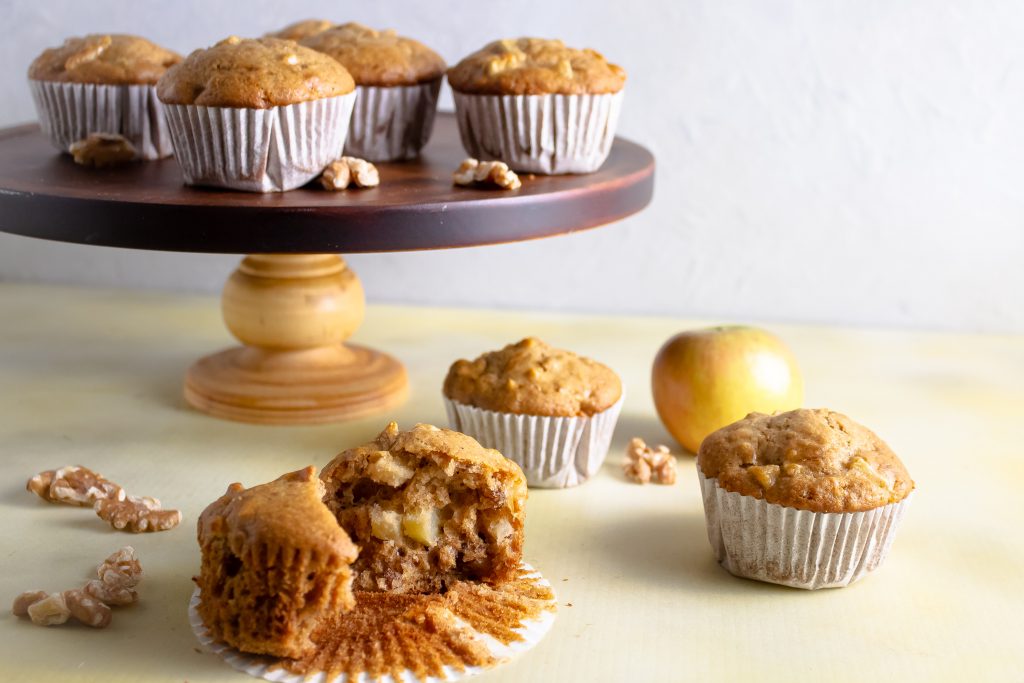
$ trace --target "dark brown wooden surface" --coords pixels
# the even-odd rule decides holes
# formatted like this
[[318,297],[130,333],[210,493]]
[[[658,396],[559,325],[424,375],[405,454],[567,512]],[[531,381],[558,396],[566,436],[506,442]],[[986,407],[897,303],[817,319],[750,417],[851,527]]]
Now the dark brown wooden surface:
[[641,210],[649,203],[653,190],[654,158],[644,147],[618,138],[606,163],[596,174],[569,176],[523,176],[523,188],[514,192],[453,187],[450,175],[466,155],[460,143],[453,115],[440,114],[431,140],[419,161],[378,165],[383,181],[378,188],[331,193],[312,186],[287,192],[263,194],[185,187],[174,159],[140,163],[109,169],[85,169],[55,150],[33,124],[0,131],[0,231],[47,239],[95,245],[158,250],[221,253],[346,253],[417,250],[503,243],[566,233],[606,224]]

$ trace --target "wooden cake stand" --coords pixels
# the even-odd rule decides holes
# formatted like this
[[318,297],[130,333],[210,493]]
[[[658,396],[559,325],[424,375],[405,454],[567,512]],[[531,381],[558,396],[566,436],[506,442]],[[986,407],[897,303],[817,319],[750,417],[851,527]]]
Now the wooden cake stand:
[[35,124],[0,130],[0,231],[46,239],[92,245],[154,250],[248,254],[223,288],[222,309],[227,328],[243,344],[197,360],[185,374],[185,397],[192,406],[217,417],[260,423],[295,424],[334,421],[382,411],[405,400],[408,382],[403,364],[387,354],[346,342],[364,319],[364,294],[360,281],[337,253],[420,250],[506,243],[572,232],[607,224],[643,209],[653,193],[654,158],[645,148],[619,138],[600,172],[579,176],[523,176],[523,188],[513,192],[454,187],[450,175],[465,156],[453,115],[440,113],[430,142],[418,161],[378,165],[382,181],[378,188],[331,193],[312,186],[283,193],[259,194],[185,187],[174,159],[96,170],[78,166],[66,155],[57,154]]

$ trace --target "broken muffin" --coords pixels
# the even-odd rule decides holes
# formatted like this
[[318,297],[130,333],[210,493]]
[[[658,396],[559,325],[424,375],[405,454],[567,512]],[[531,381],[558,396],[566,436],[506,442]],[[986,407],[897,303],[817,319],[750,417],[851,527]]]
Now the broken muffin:
[[403,593],[438,592],[454,580],[467,579],[498,583],[512,579],[518,574],[522,552],[526,480],[518,465],[466,435],[421,423],[401,433],[393,421],[373,442],[341,452],[320,474],[326,488],[325,503],[361,550],[353,566],[355,590],[385,590]]
[[314,646],[309,637],[323,615],[330,615],[354,606],[351,565],[359,551],[323,503],[324,487],[310,466],[265,484],[246,489],[240,484],[232,484],[224,495],[206,508],[199,519],[198,536],[202,556],[201,573],[196,579],[202,594],[197,609],[212,636],[242,651],[295,658],[308,654]]

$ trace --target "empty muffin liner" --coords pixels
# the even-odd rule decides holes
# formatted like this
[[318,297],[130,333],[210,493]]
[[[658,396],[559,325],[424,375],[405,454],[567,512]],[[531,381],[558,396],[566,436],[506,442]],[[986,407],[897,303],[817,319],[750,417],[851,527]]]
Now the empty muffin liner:
[[495,449],[521,466],[529,486],[543,488],[565,488],[583,483],[599,470],[607,455],[624,398],[624,394],[611,407],[590,417],[555,417],[518,414],[485,410],[443,398],[451,427],[474,438],[486,447]]
[[358,95],[345,144],[345,154],[371,161],[389,161],[415,158],[428,141],[433,128],[441,78],[424,83],[408,86],[379,87],[373,86],[357,86]]
[[703,499],[708,535],[717,560],[725,569],[737,576],[806,589],[844,587],[860,579],[880,566],[890,551],[896,532],[913,494],[898,502],[862,512],[820,513],[772,504],[755,497],[727,491],[719,486],[716,479],[705,477],[698,466],[697,471]]
[[173,150],[162,107],[153,85],[112,85],[54,82],[29,79],[30,89],[43,132],[57,149],[67,153],[72,144],[85,138],[92,133],[120,134],[131,142],[140,158],[150,160],[166,157],[172,154]]
[[481,160],[501,160],[517,171],[551,174],[588,173],[598,170],[607,158],[612,145],[624,91],[612,94],[576,95],[477,95],[454,92],[457,119],[463,146],[470,155]]
[[221,187],[256,192],[284,191],[300,187],[318,176],[328,164],[341,156],[356,95],[355,91],[349,94],[265,109],[164,104],[175,154],[187,184]]
[[[204,648],[215,654],[235,669],[255,677],[280,683],[356,683],[356,680],[342,674],[330,677],[324,672],[317,673],[295,674],[280,667],[276,658],[245,653],[214,639],[205,626],[197,609],[202,597],[198,587],[192,594],[188,609],[189,622],[195,636]],[[477,632],[475,635],[483,641],[493,657],[501,663],[532,648],[544,638],[550,630],[557,615],[552,609],[543,611],[538,618],[522,622],[515,631],[522,639],[505,644],[491,636]],[[398,680],[404,683],[434,683],[464,679],[491,669],[479,666],[471,666],[461,670],[444,666],[444,678],[429,676],[423,678],[417,677],[413,671],[406,669]],[[522,567],[528,573],[525,577],[534,579],[537,585],[550,588],[550,583],[528,564],[524,563]],[[370,680],[364,673],[358,677],[358,681]],[[391,676],[386,676],[381,681],[395,681]],[[557,599],[553,599],[552,605],[556,604]]]

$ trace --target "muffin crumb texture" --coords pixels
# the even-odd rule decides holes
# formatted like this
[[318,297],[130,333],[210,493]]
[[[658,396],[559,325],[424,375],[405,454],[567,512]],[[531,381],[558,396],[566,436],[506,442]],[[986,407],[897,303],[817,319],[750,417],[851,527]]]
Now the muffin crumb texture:
[[166,104],[192,105],[218,107],[264,109],[348,94],[356,88],[352,77],[340,63],[326,55],[302,46],[292,41],[273,38],[245,39],[232,36],[209,48],[194,51],[180,63],[168,70],[157,85],[159,99]]
[[43,81],[116,85],[155,84],[167,69],[181,61],[181,56],[140,37],[122,34],[90,34],[83,37],[68,38],[60,47],[47,49],[31,63],[28,74],[30,79]]
[[590,416],[610,408],[622,395],[621,381],[612,370],[600,363],[568,351],[554,348],[539,339],[531,337],[497,351],[486,353],[474,360],[458,360],[451,367],[444,383],[444,395],[453,401],[487,410],[520,414],[567,417]]
[[914,484],[903,464],[886,443],[866,428],[844,415],[827,409],[799,409],[771,416],[756,412],[709,435],[700,446],[697,463],[705,477],[714,478],[723,489],[761,499],[774,504],[816,512],[854,512],[868,510],[901,501],[913,490]]
[[562,41],[536,38],[495,40],[462,60],[448,72],[449,83],[454,90],[469,94],[515,95],[562,94],[605,94],[618,92],[623,89],[627,77],[623,68],[609,62],[596,50],[568,48]]
[[416,40],[398,35],[394,30],[376,30],[354,22],[350,22],[316,32],[301,40],[301,44],[331,56],[345,66],[359,85],[387,87],[419,84],[439,78],[444,75],[446,64],[439,54]]

